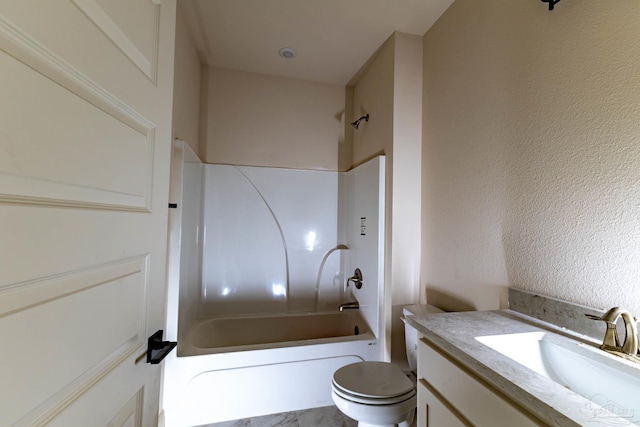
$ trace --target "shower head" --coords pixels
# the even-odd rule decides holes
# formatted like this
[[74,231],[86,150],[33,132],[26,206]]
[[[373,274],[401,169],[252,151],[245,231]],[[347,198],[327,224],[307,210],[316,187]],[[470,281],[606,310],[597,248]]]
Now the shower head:
[[366,114],[355,121],[351,123],[351,126],[357,130],[359,127],[361,120],[363,120],[364,119],[367,123],[369,119],[369,114]]

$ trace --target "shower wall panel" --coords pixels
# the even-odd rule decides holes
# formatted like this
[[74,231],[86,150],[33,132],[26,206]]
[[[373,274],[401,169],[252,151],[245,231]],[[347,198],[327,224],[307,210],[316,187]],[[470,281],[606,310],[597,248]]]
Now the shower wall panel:
[[201,224],[203,204],[203,171],[204,165],[198,161],[187,161],[183,164],[182,179],[182,199],[178,207],[181,211],[180,278],[180,283],[179,310],[179,336],[186,335],[197,318],[200,295],[198,291],[199,285],[202,281],[202,265]]
[[341,189],[341,222],[345,229],[346,239],[350,249],[346,251],[344,263],[346,277],[352,276],[355,268],[360,268],[363,278],[363,286],[359,290],[352,284],[348,286],[342,299],[346,301],[357,300],[360,306],[360,312],[378,338],[383,339],[379,334],[385,329],[382,322],[384,310],[384,270],[385,244],[384,240],[385,178],[385,156],[379,156],[343,174]]
[[337,292],[323,291],[322,296],[332,295],[335,299],[342,281],[340,270],[339,251],[332,253],[325,261],[323,272],[319,275],[319,268],[325,255],[339,244],[337,233],[338,209],[338,173],[330,172],[220,165],[205,165],[205,188],[203,277],[201,314],[205,316],[227,314],[250,314],[282,312],[315,311],[316,283],[320,275],[321,289],[333,287]]

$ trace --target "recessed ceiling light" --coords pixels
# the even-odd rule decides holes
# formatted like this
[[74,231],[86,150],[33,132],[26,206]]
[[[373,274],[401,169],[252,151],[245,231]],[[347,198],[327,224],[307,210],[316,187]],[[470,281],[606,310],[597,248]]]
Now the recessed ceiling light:
[[294,49],[284,47],[286,48],[281,48],[279,51],[279,55],[283,58],[288,59],[292,59],[296,56],[296,52]]

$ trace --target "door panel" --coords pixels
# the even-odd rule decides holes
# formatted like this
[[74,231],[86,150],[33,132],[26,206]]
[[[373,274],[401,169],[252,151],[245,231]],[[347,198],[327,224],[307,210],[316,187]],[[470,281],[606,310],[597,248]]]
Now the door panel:
[[0,135],[0,336],[4,343],[0,358],[0,425],[74,425],[149,426],[157,424],[161,366],[145,364],[146,338],[164,325],[167,215],[175,8],[175,0],[104,1],[100,0],[0,0]]
[[159,29],[159,20],[160,0],[71,0],[93,23],[97,27],[155,84],[157,69],[157,56]]
[[39,49],[35,41],[27,39],[8,23],[0,21],[4,26],[5,34],[11,32],[12,38],[0,39],[0,45],[7,53],[0,54],[0,77],[3,83],[3,101],[0,112],[0,125],[5,135],[4,156],[0,157],[0,200],[42,204],[130,210],[149,210],[152,159],[155,137],[153,124],[129,108],[85,77],[74,74],[75,70],[51,53]]

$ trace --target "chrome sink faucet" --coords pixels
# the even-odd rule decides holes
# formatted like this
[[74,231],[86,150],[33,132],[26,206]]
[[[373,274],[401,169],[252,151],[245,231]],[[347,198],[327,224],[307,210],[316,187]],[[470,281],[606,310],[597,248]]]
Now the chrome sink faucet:
[[[601,348],[605,350],[609,350],[621,352],[630,355],[637,355],[638,351],[638,341],[637,320],[626,310],[619,307],[614,307],[608,311],[601,317],[590,315],[585,315],[594,320],[601,320],[605,322],[607,326],[604,339]],[[621,347],[616,326],[616,322],[622,316],[625,326],[625,341]]]

